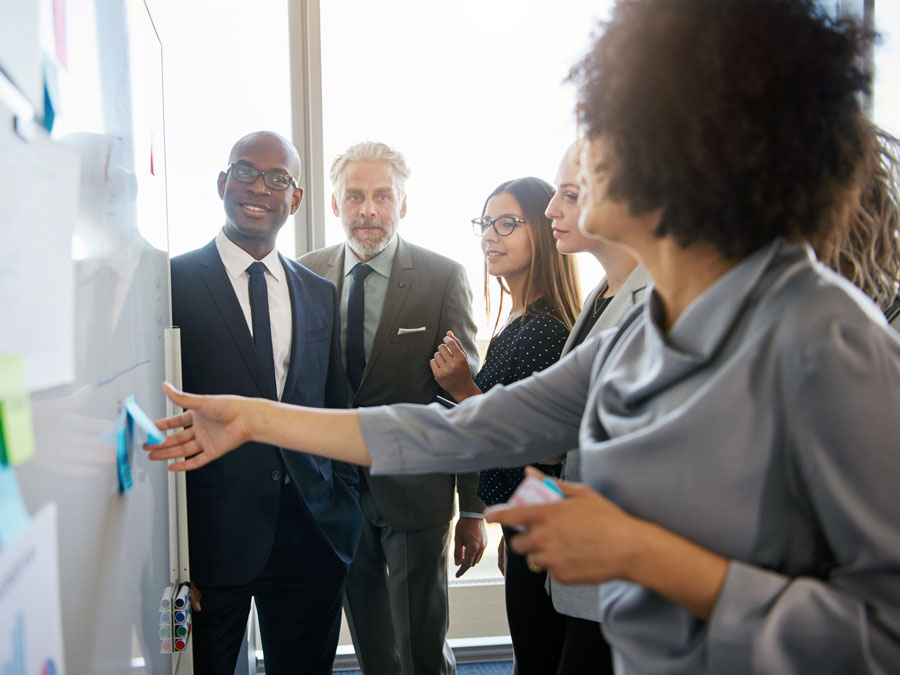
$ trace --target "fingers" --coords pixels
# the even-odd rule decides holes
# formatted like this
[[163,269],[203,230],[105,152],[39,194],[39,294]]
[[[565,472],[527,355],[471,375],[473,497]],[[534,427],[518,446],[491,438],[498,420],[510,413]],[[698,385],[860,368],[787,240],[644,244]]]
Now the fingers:
[[450,364],[459,359],[460,355],[456,353],[446,344],[440,344],[435,355],[436,359],[440,358],[444,363]]
[[457,352],[464,357],[465,355],[465,351],[460,340],[451,332],[453,331],[448,331],[447,336],[443,339],[444,343],[450,347],[455,352]]
[[192,428],[179,433],[168,436],[163,443],[150,446],[145,444],[144,448],[148,453],[148,458],[155,461],[162,461],[175,459],[188,458],[184,461],[175,463],[167,467],[171,471],[183,471],[203,466],[212,460],[202,450],[195,437]]
[[199,588],[197,587],[191,582],[190,584],[191,592],[190,596],[191,598],[191,604],[192,610],[198,612],[202,611],[200,602],[202,594]]
[[540,563],[540,559],[538,554],[530,552],[526,554],[525,559],[527,568],[533,573],[539,573],[545,571],[544,567]]
[[473,567],[478,564],[481,560],[483,556],[486,547],[482,546],[477,552],[476,554],[472,556],[473,560],[471,564]]
[[172,402],[186,409],[190,407],[189,402],[193,397],[176,388],[171,383],[167,382],[163,382],[163,388],[166,395]]
[[560,490],[568,497],[577,495],[587,489],[584,485],[567,481],[552,477],[529,465],[525,470],[526,474],[543,480],[549,477]]
[[[177,433],[166,436],[164,441],[161,443],[143,446],[145,450],[150,451],[151,457],[155,451],[164,451],[173,448],[179,447],[194,440],[195,436],[193,429],[189,428]],[[176,457],[185,456],[183,454],[173,455]]]
[[470,548],[464,544],[459,528],[457,528],[456,536],[454,536],[455,545],[454,548],[454,563],[458,568],[455,574],[455,578],[460,578],[467,570],[471,568],[473,564],[470,559]]
[[491,507],[485,512],[485,519],[489,522],[495,522],[508,527],[523,527],[527,529],[532,526],[539,523],[544,522],[547,508],[553,505],[541,505],[537,506],[525,506],[507,507],[505,506],[501,508]]
[[520,534],[517,534],[507,541],[507,546],[513,551],[520,554],[530,554],[535,552],[535,547],[533,538],[528,532]]
[[212,460],[204,453],[200,453],[181,462],[176,462],[168,466],[167,469],[172,472],[183,472],[199,468],[207,464]]
[[459,566],[455,574],[455,578],[460,578],[467,571],[473,567],[475,563],[468,559],[466,555],[463,555],[462,559],[458,564]]
[[160,419],[155,421],[157,428],[163,431],[178,428],[187,427],[192,424],[192,413],[190,411],[167,418]]

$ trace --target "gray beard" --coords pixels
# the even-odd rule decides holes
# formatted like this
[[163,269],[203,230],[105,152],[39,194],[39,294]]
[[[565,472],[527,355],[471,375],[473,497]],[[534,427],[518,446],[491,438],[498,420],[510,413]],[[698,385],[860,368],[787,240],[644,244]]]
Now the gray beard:
[[387,248],[390,244],[394,235],[387,237],[387,236],[377,241],[371,240],[361,240],[352,234],[348,236],[348,242],[351,249],[359,256],[375,256]]

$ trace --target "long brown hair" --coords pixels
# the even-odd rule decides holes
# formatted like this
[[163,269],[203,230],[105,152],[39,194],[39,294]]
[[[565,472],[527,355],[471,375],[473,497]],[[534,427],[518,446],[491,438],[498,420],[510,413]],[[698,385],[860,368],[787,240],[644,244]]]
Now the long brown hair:
[[[484,217],[489,200],[500,193],[507,193],[516,199],[522,211],[531,244],[531,260],[524,289],[525,316],[529,311],[528,307],[542,296],[555,309],[566,328],[570,331],[581,309],[581,293],[575,257],[558,253],[552,234],[552,222],[544,213],[554,193],[554,188],[544,180],[534,177],[526,177],[503,182],[488,196],[482,210]],[[487,318],[491,315],[489,276],[486,261],[484,267],[484,294]],[[495,333],[502,312],[504,296],[511,293],[501,277],[496,277],[501,291],[500,302],[494,327]]]
[[870,161],[868,177],[862,187],[858,204],[846,226],[836,228],[831,238],[817,251],[821,261],[856,285],[883,309],[887,309],[896,298],[900,289],[900,141],[879,128],[876,132],[877,139]]

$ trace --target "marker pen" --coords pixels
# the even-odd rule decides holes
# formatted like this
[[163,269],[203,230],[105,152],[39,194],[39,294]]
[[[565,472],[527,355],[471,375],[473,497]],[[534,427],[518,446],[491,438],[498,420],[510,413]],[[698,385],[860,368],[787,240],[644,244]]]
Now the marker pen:
[[171,622],[171,614],[168,610],[160,613],[160,625],[169,625]]
[[165,590],[160,601],[159,612],[170,611],[171,605],[171,601],[173,590],[173,585],[168,585]]
[[189,602],[190,588],[189,584],[186,582],[180,585],[173,601],[174,609],[183,609]]
[[171,628],[168,626],[161,626],[159,630],[159,635],[160,639],[167,639],[171,637]]
[[168,654],[172,653],[172,646],[170,640],[162,640],[161,645],[160,654]]
[[184,651],[187,643],[185,638],[180,638],[175,640],[175,651],[178,652]]
[[188,634],[188,627],[185,625],[177,625],[175,631],[176,637],[186,637]]
[[189,613],[187,610],[176,610],[173,615],[174,622],[177,624],[182,624],[188,621]]

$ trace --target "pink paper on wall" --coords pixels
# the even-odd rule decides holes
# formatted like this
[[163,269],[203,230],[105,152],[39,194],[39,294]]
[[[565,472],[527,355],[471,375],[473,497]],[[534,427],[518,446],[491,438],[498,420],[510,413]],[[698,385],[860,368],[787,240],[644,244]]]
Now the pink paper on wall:
[[67,61],[67,28],[65,0],[53,0],[53,24],[54,28],[56,57],[58,61],[64,68],[68,68]]

